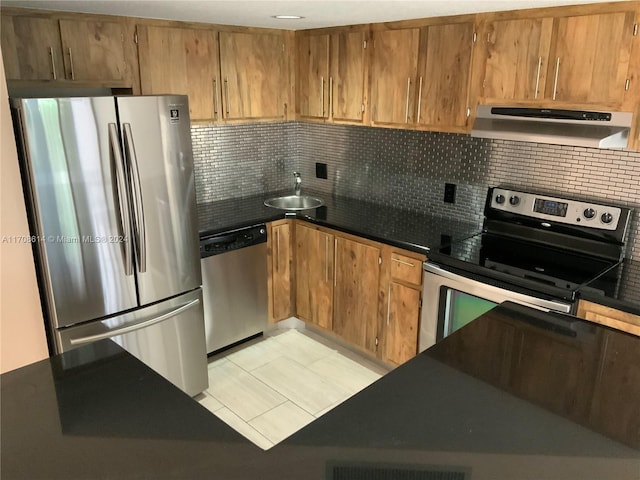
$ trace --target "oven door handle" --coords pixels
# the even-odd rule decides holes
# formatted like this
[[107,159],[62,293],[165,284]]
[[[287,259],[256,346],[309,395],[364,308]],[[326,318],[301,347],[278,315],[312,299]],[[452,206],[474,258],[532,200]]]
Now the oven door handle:
[[488,292],[502,293],[502,294],[511,298],[514,303],[518,303],[539,308],[565,313],[570,313],[573,305],[563,302],[543,299],[516,292],[503,288],[484,283],[447,271],[432,263],[426,262],[423,267],[426,272],[434,274],[459,283],[462,285],[467,285],[482,289]]

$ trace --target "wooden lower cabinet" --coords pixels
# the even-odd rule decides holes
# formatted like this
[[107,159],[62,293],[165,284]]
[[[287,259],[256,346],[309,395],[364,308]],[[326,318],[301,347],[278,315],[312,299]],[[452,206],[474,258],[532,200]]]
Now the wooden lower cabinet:
[[292,270],[293,262],[293,222],[289,220],[281,220],[267,224],[268,246],[268,272],[269,322],[273,323],[288,318],[294,314],[293,290],[293,274]]
[[421,291],[395,282],[390,281],[388,291],[388,306],[385,327],[384,359],[396,364],[401,364],[415,356],[417,352]]
[[296,274],[296,311],[298,318],[328,330],[332,330],[333,322],[334,256],[334,235],[297,223],[295,228]]
[[580,300],[578,305],[577,316],[586,320],[597,323],[640,336],[640,316],[588,301]]

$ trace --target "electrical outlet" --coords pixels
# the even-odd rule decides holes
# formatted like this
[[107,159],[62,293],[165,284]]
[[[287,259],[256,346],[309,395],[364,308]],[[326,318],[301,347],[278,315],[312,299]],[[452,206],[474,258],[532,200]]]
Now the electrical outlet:
[[329,178],[328,177],[327,172],[327,164],[325,163],[316,163],[316,178],[325,179]]
[[446,183],[445,182],[444,197],[444,202],[453,204],[455,203],[456,191],[456,184]]

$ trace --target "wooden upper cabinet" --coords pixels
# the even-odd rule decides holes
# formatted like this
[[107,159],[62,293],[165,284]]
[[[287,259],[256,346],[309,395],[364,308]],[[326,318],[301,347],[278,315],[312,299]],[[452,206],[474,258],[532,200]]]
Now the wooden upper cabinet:
[[331,119],[337,122],[363,123],[364,111],[366,103],[368,62],[367,51],[367,39],[368,33],[364,31],[357,31],[353,32],[340,32],[331,35],[331,50],[330,107]]
[[331,330],[333,322],[334,254],[334,235],[297,223],[295,232],[296,252],[296,308],[297,316],[303,320],[311,322],[323,328]]
[[416,90],[415,86],[417,73],[420,29],[404,29],[402,30],[382,30],[373,32],[373,51],[371,83],[371,120],[373,124],[380,124],[404,126],[414,123],[413,108]]
[[7,80],[61,80],[65,77],[59,27],[57,20],[49,18],[27,16],[1,15],[1,44],[6,76]]
[[548,56],[553,25],[553,18],[538,18],[534,19],[521,19],[494,21],[487,25],[487,30],[480,39],[479,47],[484,48],[486,57],[481,94],[490,104],[502,100],[534,100],[543,98],[547,79]]
[[298,91],[298,112],[301,117],[307,118],[323,119],[329,117],[329,40],[329,35],[301,35],[297,37]]
[[624,101],[627,76],[634,29],[635,12],[619,12],[605,14],[563,17],[556,19],[556,29],[552,46],[547,76],[548,80],[546,88],[547,98],[554,101],[584,104],[603,104],[615,107]]
[[[119,22],[84,20],[69,20],[61,19],[59,23],[66,68],[66,76],[67,80],[92,81],[124,81],[129,75],[125,50],[125,25]],[[128,41],[134,41],[131,37]]]
[[418,80],[417,123],[421,125],[441,127],[464,127],[467,123],[469,103],[468,98],[474,28],[473,23],[458,23],[456,24],[435,25],[422,28],[420,38],[420,75]]
[[283,72],[284,56],[284,42],[282,34],[220,32],[220,61],[223,86],[223,118],[230,120],[241,119],[282,119],[285,115],[284,100],[283,95],[286,88],[286,77]]
[[217,39],[216,31],[200,29],[190,29],[150,26],[138,26],[138,47],[142,94],[185,94],[189,96],[190,117],[191,121],[214,120],[219,119],[221,102]]

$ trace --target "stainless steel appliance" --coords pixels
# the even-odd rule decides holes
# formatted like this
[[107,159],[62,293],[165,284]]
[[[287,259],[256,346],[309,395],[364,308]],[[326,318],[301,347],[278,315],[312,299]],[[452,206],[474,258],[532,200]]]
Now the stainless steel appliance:
[[542,310],[567,314],[574,312],[577,291],[586,289],[609,293],[615,290],[624,253],[624,242],[631,214],[630,209],[501,188],[493,188],[488,191],[483,230],[477,234],[442,246],[430,252],[424,266],[423,304],[418,348],[422,351],[499,303],[509,301]]
[[204,311],[207,352],[210,353],[261,333],[267,328],[268,318],[267,273],[267,234],[265,225],[262,224],[200,239],[201,262],[203,275]]
[[57,353],[104,338],[110,338],[189,394],[193,396],[208,387],[207,375],[196,210],[188,101],[186,96],[137,96],[131,97],[41,98],[13,100],[18,142],[21,147],[22,170],[28,198],[31,230],[38,266],[39,284],[48,323],[52,349]]

